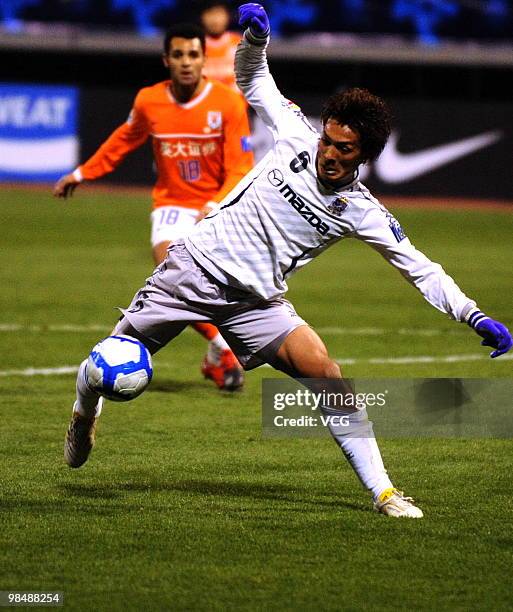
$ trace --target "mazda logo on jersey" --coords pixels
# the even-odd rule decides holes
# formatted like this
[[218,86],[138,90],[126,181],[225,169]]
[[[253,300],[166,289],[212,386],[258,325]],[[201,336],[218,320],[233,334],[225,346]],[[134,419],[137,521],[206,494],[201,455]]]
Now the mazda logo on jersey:
[[309,153],[306,151],[304,151],[300,153],[299,152],[298,156],[291,161],[290,166],[291,169],[294,173],[298,173],[306,169],[311,160]]
[[328,225],[324,222],[321,219],[288,184],[284,184],[280,189],[280,192],[283,196],[304,219],[322,235],[326,235],[330,229]]
[[277,169],[273,169],[268,173],[267,177],[269,181],[272,185],[276,187],[281,186],[284,182],[284,177],[281,171]]

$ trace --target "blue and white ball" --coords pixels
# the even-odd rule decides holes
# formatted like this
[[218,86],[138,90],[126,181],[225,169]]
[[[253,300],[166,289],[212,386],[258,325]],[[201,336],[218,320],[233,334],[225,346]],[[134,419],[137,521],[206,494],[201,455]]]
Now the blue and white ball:
[[150,383],[153,373],[151,355],[145,346],[135,338],[124,335],[115,335],[104,339],[94,346],[88,358],[86,369],[86,377],[87,383],[90,388],[108,399],[116,401],[127,401],[133,399],[142,393]]

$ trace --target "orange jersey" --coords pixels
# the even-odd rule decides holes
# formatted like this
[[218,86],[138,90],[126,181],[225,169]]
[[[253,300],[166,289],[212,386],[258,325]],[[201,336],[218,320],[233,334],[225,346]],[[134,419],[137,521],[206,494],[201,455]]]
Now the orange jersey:
[[154,207],[172,205],[200,209],[208,201],[220,201],[253,166],[253,157],[249,145],[250,132],[245,104],[240,95],[221,84],[207,80],[204,89],[186,104],[179,104],[171,94],[170,81],[161,82],[139,91],[127,122],[117,128],[86,163],[79,167],[79,171],[84,179],[93,180],[113,171],[129,153],[139,147],[151,136],[158,177],[152,193]]
[[238,33],[226,31],[221,37],[217,38],[206,35],[206,61],[203,73],[208,77],[219,81],[230,87],[234,90],[240,93],[236,83],[234,68],[235,53],[241,37]]

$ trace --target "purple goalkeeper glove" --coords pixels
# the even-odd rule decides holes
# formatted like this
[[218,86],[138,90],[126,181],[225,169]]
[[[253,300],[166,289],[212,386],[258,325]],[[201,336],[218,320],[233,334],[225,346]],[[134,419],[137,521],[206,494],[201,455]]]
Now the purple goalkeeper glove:
[[269,34],[270,28],[269,19],[264,8],[260,4],[254,3],[248,3],[240,6],[238,10],[239,12],[239,25],[243,27],[248,27],[253,35],[258,38],[264,38]]
[[468,319],[468,323],[484,340],[480,343],[484,346],[489,346],[495,349],[490,355],[491,358],[495,358],[509,351],[513,346],[513,339],[508,329],[503,324],[488,317],[478,310],[475,310]]

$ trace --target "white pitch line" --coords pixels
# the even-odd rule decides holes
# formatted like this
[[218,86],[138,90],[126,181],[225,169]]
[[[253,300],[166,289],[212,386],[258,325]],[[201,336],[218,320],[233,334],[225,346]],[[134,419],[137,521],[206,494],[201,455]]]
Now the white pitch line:
[[458,334],[463,331],[467,332],[466,327],[464,330],[460,329],[447,330],[443,329],[424,329],[402,328],[398,329],[370,328],[353,328],[331,327],[321,327],[319,328],[313,328],[321,335],[349,335],[376,336],[390,334],[395,334],[409,336],[421,336],[426,337],[453,334]]
[[[435,356],[410,356],[400,357],[363,359],[359,358],[335,358],[334,360],[341,365],[369,364],[380,365],[384,364],[395,365],[409,365],[427,363],[452,363],[474,361],[483,361],[491,358],[486,354],[461,354],[459,355]],[[500,356],[500,361],[513,360],[513,353]],[[272,367],[267,364],[264,364],[264,367]]]
[[[456,328],[452,330],[436,329],[419,329],[407,328],[391,329],[369,327],[357,328],[331,327],[320,327],[315,330],[322,335],[337,335],[378,336],[390,334],[395,334],[407,336],[420,336],[424,337],[453,334],[458,334],[464,331]],[[36,332],[85,333],[93,331],[107,333],[111,331],[114,326],[114,321],[112,325],[92,324],[83,325],[75,324],[50,324],[46,325],[36,324],[26,325],[15,323],[0,323],[0,333],[17,332]]]
[[[380,364],[403,365],[407,365],[423,363],[452,363],[474,361],[479,361],[489,359],[489,355],[485,354],[461,354],[459,355],[435,356],[412,356],[385,358],[358,359],[350,358],[346,359],[342,358],[336,358],[335,361],[340,364],[350,365],[357,364]],[[507,354],[500,357],[500,361],[513,360],[513,354]]]
[[0,323],[0,332],[17,332],[21,331],[36,332],[77,332],[82,333],[91,331],[108,332],[112,330],[114,326],[114,322],[112,325],[101,325],[97,324],[85,325],[63,324],[35,325],[28,325],[4,323]]
[[23,376],[23,377],[44,376],[50,376],[68,374],[76,373],[78,370],[78,366],[60,366],[62,367],[50,368],[29,368],[18,370],[8,370],[0,371],[0,377]]
[[[427,363],[451,363],[475,361],[483,361],[490,358],[487,354],[462,354],[458,355],[434,356],[410,356],[400,357],[363,359],[359,358],[336,358],[335,361],[342,365],[368,364],[381,365],[385,364],[396,365],[409,365]],[[44,376],[63,375],[76,373],[78,370],[78,366],[63,366],[54,368],[29,368],[17,370],[8,370],[0,371],[0,377],[5,377],[20,376],[25,377]],[[507,354],[500,357],[500,362],[513,360],[513,354]],[[171,369],[175,367],[167,364],[159,364],[156,369]],[[267,363],[263,367],[271,367]]]

